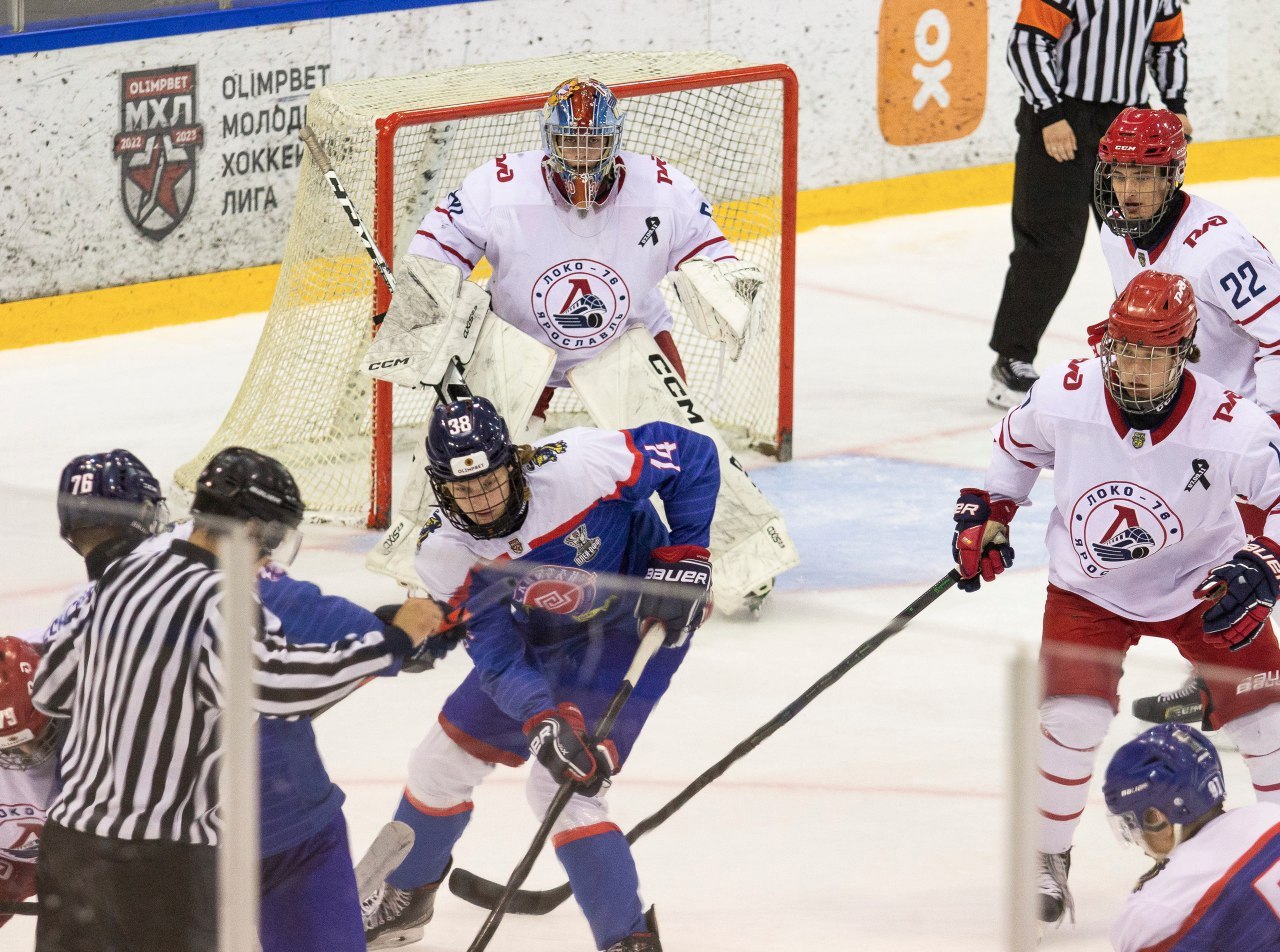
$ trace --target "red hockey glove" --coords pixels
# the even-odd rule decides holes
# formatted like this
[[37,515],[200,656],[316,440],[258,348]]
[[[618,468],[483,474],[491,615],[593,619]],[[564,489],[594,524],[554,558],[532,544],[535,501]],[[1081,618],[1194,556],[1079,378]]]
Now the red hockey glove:
[[961,489],[954,513],[955,529],[952,541],[952,556],[958,567],[961,577],[958,587],[967,592],[977,591],[983,581],[990,582],[1013,563],[1015,553],[1008,540],[1008,525],[1017,510],[1017,505],[1009,499],[993,501],[985,490],[972,488]]
[[1210,645],[1238,650],[1248,645],[1261,631],[1280,593],[1280,546],[1265,536],[1258,536],[1233,555],[1231,560],[1214,568],[1195,590],[1196,598],[1212,600],[1203,617],[1205,640]]
[[618,768],[618,754],[611,739],[597,744],[588,737],[582,713],[576,705],[562,701],[555,709],[548,709],[535,715],[525,723],[523,728],[529,742],[530,750],[559,783],[569,780],[577,785],[579,793],[586,796],[595,796]]
[[655,623],[663,625],[665,631],[664,646],[680,648],[703,622],[711,607],[711,567],[708,550],[700,546],[686,545],[661,547],[652,550],[645,580],[663,583],[661,591],[645,591],[638,600],[635,612],[641,636]]

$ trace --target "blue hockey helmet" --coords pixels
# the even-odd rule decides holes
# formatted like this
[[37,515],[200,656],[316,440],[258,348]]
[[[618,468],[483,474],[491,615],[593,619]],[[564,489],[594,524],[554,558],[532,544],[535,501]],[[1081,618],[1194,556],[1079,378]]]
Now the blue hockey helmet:
[[1147,810],[1157,809],[1171,823],[1184,826],[1201,819],[1223,803],[1225,786],[1220,760],[1211,742],[1195,728],[1183,724],[1166,723],[1152,727],[1118,749],[1107,767],[1103,791],[1108,810],[1121,838],[1145,848],[1141,835]]
[[612,175],[615,159],[620,151],[624,116],[618,109],[617,99],[607,85],[589,77],[574,77],[559,84],[551,93],[543,109],[543,141],[549,167],[566,199],[581,210],[597,204],[606,181]]
[[70,542],[72,534],[81,529],[113,526],[142,535],[154,535],[169,518],[158,480],[136,456],[123,448],[109,451],[78,456],[63,468],[59,481],[57,507],[62,538]]
[[265,554],[270,553],[280,562],[288,565],[300,544],[300,534],[295,532],[306,510],[296,483],[286,467],[274,458],[245,447],[227,447],[214,455],[198,476],[191,511],[196,515],[220,517],[241,522],[256,520],[262,527],[255,537]]
[[426,439],[427,472],[441,509],[453,525],[477,539],[499,538],[516,531],[522,524],[527,511],[527,486],[519,458],[505,422],[489,400],[473,396],[435,406]]

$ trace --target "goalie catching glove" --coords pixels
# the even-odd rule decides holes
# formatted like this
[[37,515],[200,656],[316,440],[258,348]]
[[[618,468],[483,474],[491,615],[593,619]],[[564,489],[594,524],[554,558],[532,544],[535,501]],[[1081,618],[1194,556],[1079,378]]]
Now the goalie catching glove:
[[1017,504],[1007,499],[992,501],[987,491],[974,488],[961,489],[954,511],[955,527],[951,549],[961,577],[957,587],[967,592],[977,591],[983,581],[990,582],[1006,568],[1012,565],[1015,552],[1009,543],[1008,526],[1017,510]]
[[570,702],[562,702],[555,708],[542,711],[528,720],[523,726],[531,752],[560,784],[571,780],[583,796],[595,796],[618,768],[618,754],[611,739],[596,744],[587,734],[584,718],[579,708]]
[[724,342],[730,346],[730,358],[737,361],[763,306],[764,275],[757,267],[736,260],[714,261],[705,257],[695,257],[680,265],[672,275],[673,286],[692,323],[709,339]]
[[708,550],[700,546],[687,545],[662,547],[652,550],[645,580],[662,583],[658,589],[643,591],[635,610],[641,637],[655,624],[661,624],[665,629],[664,647],[682,647],[694,631],[701,625],[711,608],[711,564]]
[[1258,536],[1233,555],[1231,560],[1212,569],[1207,577],[1195,590],[1195,597],[1214,600],[1202,617],[1207,644],[1236,651],[1249,645],[1262,630],[1280,592],[1280,546],[1265,536]]

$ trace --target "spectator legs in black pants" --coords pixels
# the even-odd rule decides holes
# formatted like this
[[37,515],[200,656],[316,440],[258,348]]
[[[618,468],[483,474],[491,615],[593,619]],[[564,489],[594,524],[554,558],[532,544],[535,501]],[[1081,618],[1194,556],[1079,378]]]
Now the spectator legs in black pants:
[[1098,141],[1122,107],[1115,104],[1096,104],[1067,100],[1063,107],[1077,139],[1075,159],[1060,163],[1048,155],[1030,106],[1023,102],[1018,117],[1019,142],[1016,156],[1012,217],[1014,248],[989,346],[1000,356],[1029,364],[1035,359],[1041,339],[1074,274],[1086,236],[1090,234],[1090,215],[1096,228],[1100,220],[1092,209],[1092,184]]

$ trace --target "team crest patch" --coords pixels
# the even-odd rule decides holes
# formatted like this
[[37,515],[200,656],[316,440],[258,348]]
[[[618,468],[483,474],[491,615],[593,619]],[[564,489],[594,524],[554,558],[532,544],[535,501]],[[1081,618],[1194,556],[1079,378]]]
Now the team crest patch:
[[416,548],[420,549],[430,534],[442,527],[442,521],[438,510],[432,512],[423,526],[419,533]]
[[596,584],[596,574],[568,566],[540,565],[519,579],[512,597],[512,603],[528,609],[537,609],[561,615],[574,616],[591,607],[595,600]]
[[554,441],[534,448],[531,460],[532,466],[538,467],[554,461],[567,451],[567,444],[563,441]]
[[611,267],[590,259],[574,259],[557,264],[543,273],[534,283],[531,300],[532,308],[536,320],[554,346],[569,350],[594,347],[604,343],[613,337],[626,320],[631,304],[629,291],[624,281]]
[[564,544],[575,549],[574,563],[580,566],[593,559],[599,552],[602,541],[600,537],[591,537],[588,533],[585,523],[581,523],[564,537]]
[[523,543],[518,539],[509,539],[509,547],[513,553],[513,554],[518,555],[522,554],[524,549]]
[[1181,520],[1166,502],[1152,490],[1133,482],[1102,483],[1085,493],[1072,508],[1069,523],[1074,548],[1084,571],[1092,577],[1101,577],[1127,563],[1147,558],[1168,545],[1181,541],[1183,534]]
[[114,155],[121,159],[121,197],[126,214],[139,233],[158,242],[174,230],[188,214],[193,201],[196,177],[196,149],[203,146],[203,126],[196,121],[196,66],[171,67],[121,74],[121,130],[114,138]]
[[1140,449],[1145,445],[1146,439],[1146,432],[1136,431],[1132,434],[1131,443],[1135,449]]

